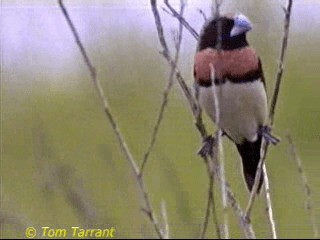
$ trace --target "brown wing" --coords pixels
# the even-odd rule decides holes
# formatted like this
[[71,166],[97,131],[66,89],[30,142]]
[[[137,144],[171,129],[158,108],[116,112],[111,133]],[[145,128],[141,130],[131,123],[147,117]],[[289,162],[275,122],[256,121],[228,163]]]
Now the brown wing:
[[261,60],[259,56],[258,60],[259,58],[258,69],[258,70],[260,74],[260,78],[263,83],[265,88],[266,88],[266,84],[263,70]]

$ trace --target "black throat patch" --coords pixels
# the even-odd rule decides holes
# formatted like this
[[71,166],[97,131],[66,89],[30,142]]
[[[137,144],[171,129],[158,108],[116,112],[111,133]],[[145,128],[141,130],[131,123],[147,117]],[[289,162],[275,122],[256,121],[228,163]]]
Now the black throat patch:
[[244,33],[234,37],[230,37],[230,32],[234,25],[234,20],[226,17],[222,17],[217,20],[212,20],[204,26],[201,33],[200,38],[198,45],[197,50],[200,51],[207,48],[211,48],[216,49],[217,44],[218,40],[218,23],[221,27],[221,50],[232,50],[241,48],[249,45],[246,38],[246,34]]

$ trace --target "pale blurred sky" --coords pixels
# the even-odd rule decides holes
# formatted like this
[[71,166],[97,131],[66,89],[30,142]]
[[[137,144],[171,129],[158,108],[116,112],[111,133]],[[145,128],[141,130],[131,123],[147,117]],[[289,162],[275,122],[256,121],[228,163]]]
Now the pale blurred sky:
[[[69,29],[57,5],[57,1],[49,0],[1,0],[1,39],[3,63],[3,70],[12,69],[22,63],[26,58],[44,68],[54,71],[65,66],[64,62],[71,62],[78,53]],[[148,0],[93,0],[87,1],[73,0],[64,1],[79,32],[83,41],[87,45],[103,36],[113,36],[120,32],[134,30],[139,34],[148,34],[154,36],[157,41],[153,18]],[[243,1],[225,0],[223,6],[223,12],[242,12],[249,16],[257,27],[265,27],[267,33],[274,31],[274,26],[281,26],[283,17],[281,6],[287,1],[277,0],[271,0],[260,4],[271,9],[264,12],[263,8],[256,10],[257,2],[253,0]],[[320,0],[294,0],[292,31],[307,35],[309,31],[317,31],[320,35]],[[204,23],[197,9],[201,7],[209,16],[211,1],[206,0],[189,0],[185,15],[188,20],[198,31]],[[161,11],[166,30],[177,28],[177,21]],[[186,33],[186,42],[192,44],[192,52],[195,44]],[[179,0],[170,2],[178,7]],[[153,43],[145,43],[150,47],[157,46]],[[158,1],[159,6],[163,6],[162,1]],[[21,69],[29,67],[26,63]],[[109,43],[105,42],[106,48]]]

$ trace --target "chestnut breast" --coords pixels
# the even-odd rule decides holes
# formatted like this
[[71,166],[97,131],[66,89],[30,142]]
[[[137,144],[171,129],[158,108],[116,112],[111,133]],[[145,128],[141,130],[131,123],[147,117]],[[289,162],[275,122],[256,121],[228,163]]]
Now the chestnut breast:
[[258,70],[259,70],[259,60],[254,49],[250,47],[246,47],[242,48],[228,51],[220,51],[219,54],[217,50],[208,48],[203,50],[196,53],[194,61],[194,76],[196,81],[204,83],[211,82],[210,76],[211,74],[210,68],[210,64],[213,64],[215,71],[215,79],[222,79],[229,78],[234,80],[232,81],[237,81],[238,78],[239,81],[247,75]]

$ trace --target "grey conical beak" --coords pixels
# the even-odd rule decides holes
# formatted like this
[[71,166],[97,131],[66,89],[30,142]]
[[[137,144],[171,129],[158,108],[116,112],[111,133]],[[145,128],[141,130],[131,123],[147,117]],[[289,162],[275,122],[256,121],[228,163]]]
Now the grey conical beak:
[[240,14],[241,15],[236,15],[234,19],[234,26],[231,31],[230,34],[231,37],[233,37],[249,31],[252,29],[252,25],[249,19],[244,15]]

